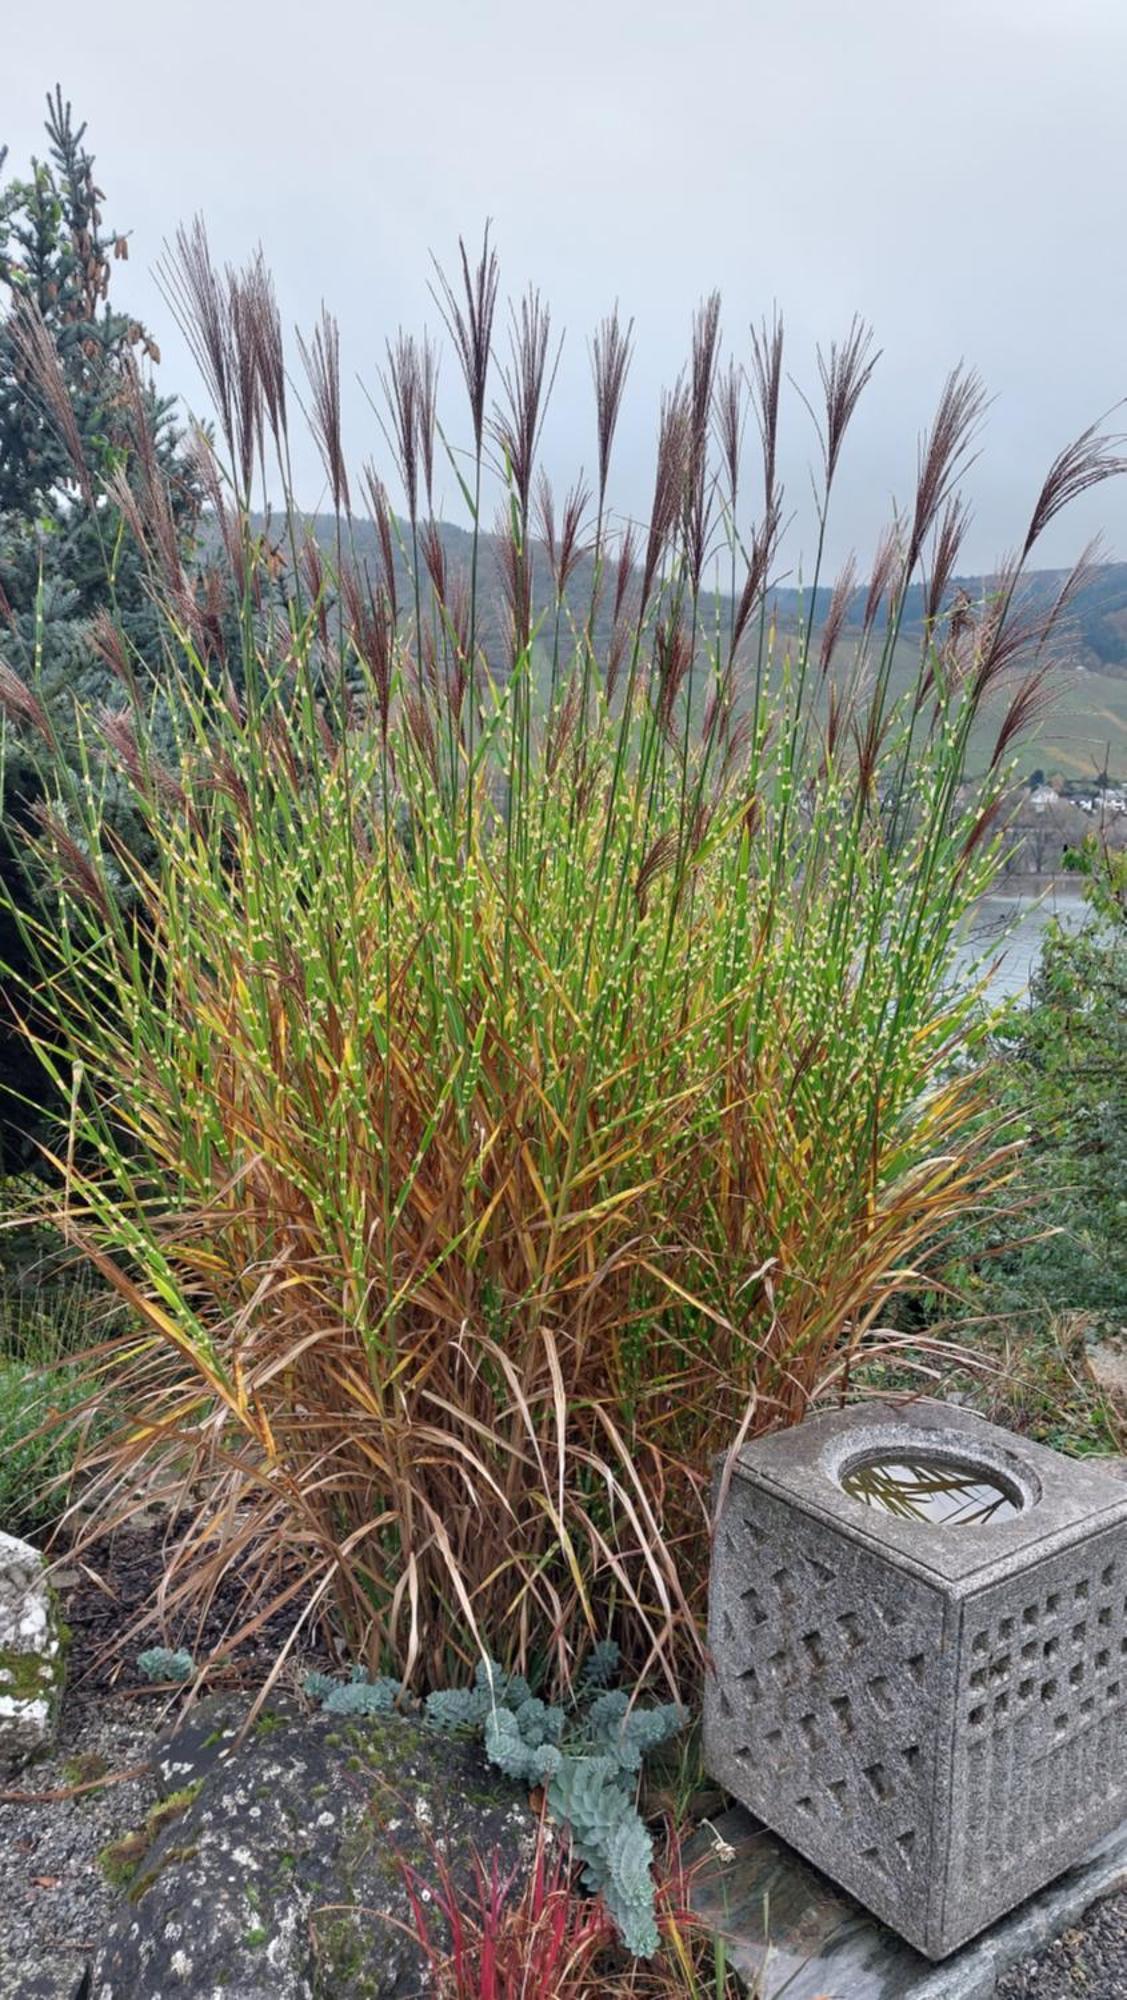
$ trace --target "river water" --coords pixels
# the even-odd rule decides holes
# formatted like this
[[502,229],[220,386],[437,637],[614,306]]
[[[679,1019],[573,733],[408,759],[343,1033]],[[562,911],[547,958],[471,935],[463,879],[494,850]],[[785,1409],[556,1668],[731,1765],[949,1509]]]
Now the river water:
[[1024,994],[1036,967],[1046,926],[1054,916],[1070,931],[1083,924],[1086,912],[1080,884],[1064,880],[1038,889],[1035,893],[989,894],[980,900],[971,919],[964,944],[960,945],[957,962],[969,975],[985,954],[985,966],[997,960],[987,988],[991,1000]]

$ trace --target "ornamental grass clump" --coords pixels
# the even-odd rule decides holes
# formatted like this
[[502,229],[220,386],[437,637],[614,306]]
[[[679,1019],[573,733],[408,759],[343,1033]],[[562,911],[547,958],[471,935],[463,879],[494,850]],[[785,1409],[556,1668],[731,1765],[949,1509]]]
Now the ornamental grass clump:
[[[303,522],[289,486],[291,395],[272,290],[261,265],[220,276],[199,228],[182,234],[165,277],[216,401],[217,442],[196,441],[211,517],[200,565],[183,566],[155,459],[119,477],[114,496],[148,562],[164,655],[140,663],[108,617],[95,637],[122,684],[116,707],[80,718],[81,772],[41,806],[32,856],[45,914],[22,920],[37,971],[22,994],[29,1032],[70,1116],[56,1146],[55,1224],[129,1306],[130,1324],[92,1363],[121,1420],[89,1453],[84,1503],[105,1526],[161,1491],[187,1511],[170,1543],[166,1603],[205,1604],[223,1570],[240,1569],[251,1627],[281,1600],[300,1621],[329,1612],[349,1653],[423,1687],[448,1684],[475,1654],[566,1684],[595,1632],[613,1631],[636,1673],[698,1658],[712,1453],[849,1389],[854,1363],[888,1340],[882,1312],[945,1231],[1006,1175],[1006,1138],[984,1120],[975,996],[948,981],[959,924],[995,870],[1010,745],[1043,694],[1049,642],[1080,572],[1034,628],[1021,605],[1021,565],[1070,494],[1119,468],[1108,441],[1089,432],[1051,467],[1021,550],[981,605],[951,591],[966,516],[957,489],[983,410],[976,379],[956,370],[921,449],[916,496],[871,561],[869,583],[818,591],[822,544],[846,429],[876,359],[862,327],[819,359],[823,474],[809,616],[781,630],[771,608],[784,504],[776,470],[784,337],[778,322],[753,334],[748,370],[722,368],[717,302],[698,313],[687,373],[661,405],[652,509],[643,530],[618,523],[609,482],[632,335],[613,315],[594,339],[595,479],[555,505],[536,458],[555,357],[546,308],[531,293],[501,329],[493,252],[435,288],[470,407],[468,453],[448,447],[433,346],[403,337],[388,349],[386,435],[407,512],[394,517],[381,471],[345,463],[336,327],[327,315],[303,350],[308,411],[333,503],[330,532]],[[471,515],[467,571],[438,523],[442,482],[454,476]],[[905,682],[900,624],[909,583],[926,583],[926,635]],[[749,405],[762,449],[755,518],[747,525],[742,447]],[[35,693],[1,669],[9,725],[36,737]],[[108,829],[101,799],[126,786],[143,837],[131,845]],[[993,752],[972,779],[967,744],[994,704]],[[266,519],[251,508],[258,478],[290,496]],[[492,544],[479,525],[491,483],[504,498]]]

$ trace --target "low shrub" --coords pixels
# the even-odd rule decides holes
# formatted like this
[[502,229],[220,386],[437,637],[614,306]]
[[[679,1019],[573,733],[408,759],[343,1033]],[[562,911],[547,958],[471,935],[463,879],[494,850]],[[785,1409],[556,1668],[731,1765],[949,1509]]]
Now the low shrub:
[[0,1358],[30,1368],[55,1367],[88,1350],[95,1330],[120,1327],[121,1315],[114,1295],[95,1280],[88,1265],[77,1263],[73,1253],[61,1252],[58,1233],[36,1224],[18,1226],[18,1212],[30,1213],[32,1201],[42,1206],[42,1188],[32,1193],[25,1184],[10,1193],[0,1212],[12,1226],[6,1229],[0,1220]]
[[11,1532],[43,1536],[61,1518],[72,1495],[72,1472],[84,1448],[105,1431],[109,1420],[103,1399],[91,1407],[86,1357],[99,1329],[107,1335],[120,1329],[121,1317],[115,1295],[97,1282],[90,1269],[61,1244],[58,1231],[32,1219],[42,1204],[43,1187],[32,1180],[0,1180],[0,1526]]
[[1008,1101],[1019,1104],[1030,1138],[1023,1164],[1031,1228],[1038,1238],[998,1264],[998,1277],[1044,1311],[1087,1313],[1120,1325],[1127,1293],[1127,872],[1122,859],[1094,852],[1085,858],[1095,872],[1089,878],[1089,920],[1073,934],[1054,924],[1049,927],[1027,1004],[1016,1009],[1008,1026],[1006,1060],[998,1084]]

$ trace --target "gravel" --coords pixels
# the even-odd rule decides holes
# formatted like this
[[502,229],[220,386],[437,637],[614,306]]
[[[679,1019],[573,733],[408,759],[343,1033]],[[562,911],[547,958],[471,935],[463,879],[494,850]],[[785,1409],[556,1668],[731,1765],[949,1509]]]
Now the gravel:
[[997,1986],[995,2000],[1127,2000],[1127,1894],[1117,1894],[1092,1907],[1081,1924],[1068,1929],[1039,1953],[1005,1975]]
[[[69,1990],[61,1977],[73,1968],[74,1986],[116,1899],[96,1859],[103,1846],[140,1825],[157,1794],[151,1777],[143,1774],[59,1802],[0,1802],[0,2000],[20,2000],[47,1973],[60,1974],[59,1992]],[[57,1752],[3,1781],[6,1795],[18,1791],[36,1794],[67,1788],[95,1775],[109,1776],[146,1763],[151,1754],[159,1704],[149,1701],[142,1710],[136,1701],[78,1689],[65,1698]]]

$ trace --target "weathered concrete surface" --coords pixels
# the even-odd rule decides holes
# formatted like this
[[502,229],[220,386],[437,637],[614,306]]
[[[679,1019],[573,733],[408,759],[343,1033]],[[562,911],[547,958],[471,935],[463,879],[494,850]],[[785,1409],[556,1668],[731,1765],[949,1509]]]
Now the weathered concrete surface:
[[0,1769],[10,1769],[49,1749],[54,1740],[65,1669],[64,1637],[42,1556],[29,1543],[0,1532]]
[[[710,1646],[717,1670],[706,1682],[704,1756],[711,1775],[762,1820],[930,1958],[944,1957],[1053,1878],[1117,1825],[1127,1810],[1127,1492],[1111,1473],[1008,1436],[961,1407],[919,1401],[907,1407],[859,1405],[758,1441],[740,1453],[716,1534],[710,1593]],[[1025,1503],[1013,1519],[946,1527],[877,1513],[843,1491],[840,1477],[856,1459],[899,1450],[969,1458],[1003,1478]]]
[[536,1825],[523,1792],[490,1769],[478,1747],[397,1718],[357,1720],[270,1712],[236,1750],[232,1744],[241,1715],[222,1699],[202,1703],[157,1758],[165,1798],[154,1836],[137,1855],[122,1907],[94,1960],[89,2000],[177,2000],[222,1993],[248,2000],[401,2000],[425,1991],[425,1961],[411,1934],[410,1901],[404,1870],[415,1872],[439,1938],[433,1890],[441,1856],[460,1891],[471,1878],[474,1853],[496,1858],[503,1876],[519,1868],[534,1844]]
[[[1127,1822],[1095,1845],[1085,1858],[938,1967],[843,1894],[738,1806],[722,1815],[690,1843],[685,1858],[700,1867],[691,1875],[690,1900],[694,1909],[725,1942],[729,1961],[763,2000],[875,2000],[989,2000],[1001,1975],[1078,1919],[1097,1899],[1127,1886]],[[1090,2000],[1112,2000],[1111,1994],[1092,1995]]]

